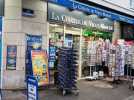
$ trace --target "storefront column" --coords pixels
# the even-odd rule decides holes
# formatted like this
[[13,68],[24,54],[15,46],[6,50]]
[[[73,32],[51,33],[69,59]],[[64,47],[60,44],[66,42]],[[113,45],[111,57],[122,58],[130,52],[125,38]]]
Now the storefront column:
[[[47,22],[46,28],[47,26],[46,30],[47,28],[47,38],[46,36],[47,40],[46,43],[47,41],[47,47],[46,45],[47,51],[48,53],[49,51],[49,34],[50,36],[49,29],[49,22]],[[42,48],[45,49],[45,48],[46,47]]]
[[[25,78],[24,80],[25,74],[24,74],[25,58],[24,60],[25,54],[22,52],[25,52],[25,40],[24,42],[25,38],[23,37],[25,37],[24,33],[22,29],[22,12],[22,0],[5,0],[5,11],[4,22],[4,26],[3,24],[4,29],[3,46],[4,44],[3,51],[3,71],[4,69],[3,74],[2,88],[5,89],[9,89],[24,88],[25,84],[24,83]],[[7,56],[6,54],[8,50],[7,51],[7,46],[16,46],[17,48],[16,54],[17,52],[17,58],[15,59],[16,63],[13,70],[10,69],[10,66],[8,66],[9,69],[7,69],[6,63],[7,61]]]
[[81,79],[82,77],[82,47],[81,49],[82,45],[82,27],[81,30],[80,41],[80,45],[79,58],[79,62],[78,75],[78,79]]
[[[66,29],[66,24],[65,26],[64,24],[63,29],[64,41],[65,41]],[[63,44],[64,46],[64,43]]]
[[114,21],[114,30],[112,38],[112,43],[115,43],[119,38],[120,40],[121,32],[121,27],[120,22],[116,21]]

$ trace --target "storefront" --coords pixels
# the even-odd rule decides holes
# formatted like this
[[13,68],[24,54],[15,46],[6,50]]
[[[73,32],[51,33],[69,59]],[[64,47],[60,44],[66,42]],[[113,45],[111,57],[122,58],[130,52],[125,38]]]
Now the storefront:
[[[62,0],[49,0],[48,7],[48,13],[49,29],[50,29],[49,34],[54,32],[51,32],[52,30],[56,32],[55,33],[60,35],[60,40],[58,41],[62,41],[61,43],[57,42],[61,45],[59,46],[64,46],[64,42],[66,39],[66,34],[71,34],[75,37],[77,36],[74,34],[77,34],[78,40],[77,38],[79,46],[77,46],[79,50],[79,63],[78,72],[79,78],[89,76],[89,72],[90,74],[92,70],[99,70],[91,66],[96,66],[96,64],[100,66],[99,62],[103,62],[101,61],[100,60],[102,55],[99,54],[99,50],[96,52],[94,52],[97,56],[93,54],[94,48],[95,45],[100,45],[100,47],[103,47],[103,43],[106,42],[114,42],[121,37],[115,34],[121,34],[120,28],[118,23],[116,24],[114,23],[119,22],[123,22],[128,23],[131,25],[133,25],[134,24],[134,20],[130,17],[125,16],[114,12],[105,10],[98,7],[96,7],[88,5],[83,4],[76,1],[68,0],[60,1]],[[94,61],[90,61],[90,64],[89,61],[89,55],[87,58],[87,56],[89,52],[92,52],[91,57],[95,58]],[[88,66],[90,65],[91,67]],[[73,32],[72,30],[73,28]]]
[[[56,56],[57,48],[61,47],[65,45],[70,46],[74,45],[77,49],[79,52],[79,59],[78,57],[79,66],[78,68],[79,78],[86,76],[82,70],[84,69],[83,64],[85,55],[87,55],[84,50],[87,49],[87,43],[85,43],[91,41],[89,40],[94,40],[94,36],[97,40],[99,36],[100,37],[107,39],[107,38],[111,40],[111,35],[116,39],[120,32],[120,22],[130,23],[128,24],[133,25],[134,25],[134,19],[128,15],[111,11],[108,11],[98,7],[100,6],[93,6],[81,3],[74,0],[49,0],[45,1],[39,0],[35,1],[35,2],[31,0],[23,0],[23,2],[18,2],[11,7],[10,4],[12,2],[6,2],[6,7],[9,7],[8,8],[5,13],[11,12],[10,9],[14,11],[16,7],[20,9],[26,8],[31,13],[27,13],[31,15],[29,16],[19,16],[22,15],[22,11],[18,10],[17,10],[15,15],[12,11],[12,17],[10,14],[6,15],[5,24],[4,26],[8,26],[5,29],[4,35],[6,36],[6,41],[4,41],[4,53],[7,54],[9,50],[8,49],[10,46],[15,45],[15,49],[13,50],[16,54],[14,60],[16,60],[16,63],[12,62],[7,64],[7,62],[13,60],[10,56],[8,57],[12,59],[7,59],[6,55],[4,55],[4,75],[3,80],[4,88],[22,88],[26,85],[24,84],[25,76],[24,78],[26,72],[27,74],[26,67],[28,67],[24,64],[27,62],[26,51],[31,46],[28,46],[27,35],[29,35],[34,44],[34,48],[38,47],[40,43],[36,43],[36,39],[34,38],[35,34],[37,37],[41,35],[41,49],[45,50],[49,49],[49,65],[50,69],[55,70],[57,57]],[[11,26],[15,26],[17,28],[12,28]],[[107,34],[106,36],[104,35],[102,37],[102,34]],[[13,37],[18,37],[16,38],[11,38]],[[37,42],[39,42],[38,40],[37,38]]]
[[[73,42],[69,44],[72,45],[79,51],[78,68],[78,74],[79,78],[84,77],[85,77],[83,70],[85,70],[84,65],[85,67],[84,61],[88,59],[85,59],[85,55],[87,55],[85,49],[87,49],[88,45],[84,44],[88,40],[89,42],[89,38],[94,37],[98,38],[100,37],[105,38],[112,39],[113,25],[113,21],[106,18],[100,18],[96,15],[90,15],[83,12],[69,9],[62,6],[56,5],[57,4],[48,3],[48,12],[49,30],[49,52],[51,52],[50,54],[52,55],[52,47],[55,52],[54,55],[56,56],[56,52],[57,48],[67,45],[68,40]],[[49,65],[50,69],[53,69],[58,66],[56,66],[56,57],[51,56],[49,58]],[[71,36],[71,40],[67,38],[69,37],[67,36]],[[87,65],[86,66],[87,68]]]

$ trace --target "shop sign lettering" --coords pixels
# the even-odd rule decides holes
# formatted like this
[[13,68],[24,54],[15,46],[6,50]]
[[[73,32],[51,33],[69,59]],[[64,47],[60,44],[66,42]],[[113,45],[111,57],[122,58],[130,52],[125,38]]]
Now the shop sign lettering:
[[[90,19],[85,19],[75,18],[75,17],[63,14],[59,14],[55,12],[49,12],[50,15],[49,16],[48,20],[50,20],[62,22],[64,23],[78,25],[87,26],[99,29],[107,30],[112,31],[113,29],[113,23],[112,22],[109,24],[105,23],[103,20],[98,18],[97,20],[99,21],[95,21]],[[100,21],[98,20],[102,20],[102,22]]]

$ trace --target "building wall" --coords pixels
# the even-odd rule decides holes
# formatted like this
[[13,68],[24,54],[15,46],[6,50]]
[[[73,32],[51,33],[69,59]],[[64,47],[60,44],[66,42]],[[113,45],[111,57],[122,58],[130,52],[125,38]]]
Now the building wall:
[[[111,8],[118,11],[128,14],[134,16],[134,10],[132,9],[130,9],[129,3],[131,2],[128,0],[87,0],[101,5],[102,5],[106,7]],[[128,8],[128,6],[129,6],[129,7]]]
[[[24,88],[25,84],[24,79],[25,81],[25,54],[26,44],[26,40],[25,38],[26,34],[33,34],[42,35],[43,37],[43,43],[42,45],[43,49],[47,48],[47,26],[47,19],[46,21],[47,15],[47,3],[39,0],[5,0],[5,9],[4,28],[4,52],[3,50],[4,55],[3,59],[4,59],[3,63],[4,65],[3,86],[4,89],[9,89]],[[7,70],[6,67],[6,59],[7,45],[17,45],[17,59],[16,70]],[[26,17],[22,17],[22,7],[31,9],[35,11],[35,17],[31,18]]]
[[102,0],[110,3],[111,3],[124,8],[131,10],[133,9],[130,9],[130,0]]
[[[42,45],[43,49],[47,49],[48,45],[48,37],[49,37],[47,33],[48,33],[49,26],[47,20],[47,3],[43,1],[39,0],[5,0],[5,9],[4,28],[4,46],[3,55],[4,53],[3,60],[3,66],[4,70],[3,79],[3,89],[11,89],[24,88],[25,86],[25,58],[26,40],[26,34],[41,35],[43,36],[43,43]],[[17,59],[16,70],[7,70],[6,67],[6,61],[7,45],[17,45]],[[31,9],[35,11],[35,17],[29,18],[31,17],[23,17],[22,14],[22,8],[27,8]],[[103,4],[102,0],[93,0],[91,1],[97,2]],[[117,32],[120,33],[119,29],[114,31],[116,34]],[[128,11],[129,14],[133,14],[133,12],[132,11]],[[118,27],[119,27],[119,24],[117,23],[114,24]],[[122,10],[127,11],[125,10],[121,8]],[[118,37],[120,37],[119,35]],[[116,40],[116,37],[115,38]]]
[[134,0],[102,0],[105,1],[114,5],[116,5],[123,8],[127,9],[131,11],[134,11]]
[[[94,2],[94,3],[102,5],[106,7],[111,8],[117,11],[119,11],[127,14],[130,15],[134,16],[134,9],[131,9],[130,4],[130,0],[87,0],[93,2]],[[121,36],[121,32],[119,28],[121,28],[120,22],[116,22],[115,20],[114,25],[113,40],[111,41],[115,42],[118,38],[119,40]]]

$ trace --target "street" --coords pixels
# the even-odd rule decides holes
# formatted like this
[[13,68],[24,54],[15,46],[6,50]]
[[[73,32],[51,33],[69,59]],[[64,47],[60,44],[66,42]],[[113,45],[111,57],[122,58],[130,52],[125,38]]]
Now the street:
[[[128,89],[128,87],[127,83],[124,83],[117,85],[114,89],[113,86],[105,82],[99,81],[91,81],[93,82],[87,81],[80,81],[79,83],[78,81],[78,86],[80,90],[79,94],[80,95],[76,96],[72,94],[69,94],[65,96],[62,96],[62,93],[61,93],[54,87],[44,89],[39,91],[39,97],[40,99],[38,100],[134,100],[134,91]],[[3,91],[3,100],[26,100],[26,91]]]

